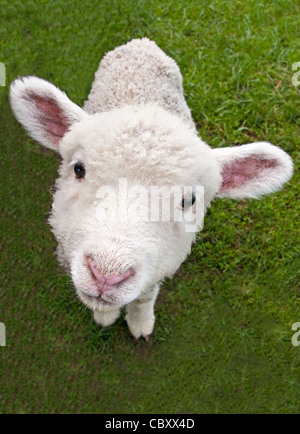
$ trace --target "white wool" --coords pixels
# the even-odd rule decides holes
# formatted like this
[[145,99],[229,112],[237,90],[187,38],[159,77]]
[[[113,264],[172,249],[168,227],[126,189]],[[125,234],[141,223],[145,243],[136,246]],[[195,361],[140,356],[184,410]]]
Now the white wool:
[[179,68],[175,61],[166,55],[155,43],[146,38],[133,40],[125,45],[118,47],[106,55],[100,63],[99,68],[95,75],[95,79],[88,98],[84,105],[84,109],[91,114],[105,111],[128,104],[135,105],[154,103],[171,112],[178,115],[194,129],[195,129],[190,110],[186,103],[183,93],[182,78]]
[[[107,54],[101,62],[89,96],[82,109],[70,101],[66,95],[49,82],[33,77],[15,80],[11,86],[11,104],[17,118],[31,135],[44,145],[57,150],[62,158],[51,214],[49,221],[58,243],[58,259],[71,275],[78,295],[83,302],[94,311],[95,321],[105,327],[117,320],[122,306],[127,306],[126,319],[131,333],[137,338],[151,334],[154,326],[154,305],[161,281],[167,276],[172,276],[190,252],[196,230],[202,229],[204,213],[214,197],[257,198],[280,189],[291,177],[293,166],[290,157],[280,148],[265,142],[230,148],[212,149],[199,137],[183,95],[182,78],[177,64],[160,50],[155,43],[145,38],[128,43]],[[160,219],[150,219],[148,196],[155,186],[157,195],[150,208]],[[169,190],[178,192],[172,196],[174,213],[164,220],[168,210],[162,209],[170,200]],[[86,172],[80,179],[75,176],[76,167]],[[189,230],[190,219],[193,215],[196,219],[193,232]],[[175,213],[179,213],[182,218],[177,222]],[[188,197],[184,187],[191,188]],[[182,210],[183,197],[185,205],[188,209]],[[140,211],[148,218],[141,219]]]

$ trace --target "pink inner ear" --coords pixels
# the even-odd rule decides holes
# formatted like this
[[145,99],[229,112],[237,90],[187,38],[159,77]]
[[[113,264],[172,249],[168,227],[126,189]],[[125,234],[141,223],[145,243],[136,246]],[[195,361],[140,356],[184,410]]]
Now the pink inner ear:
[[223,180],[221,188],[222,191],[227,190],[239,188],[251,181],[261,176],[263,171],[267,169],[276,167],[278,164],[276,160],[272,159],[252,157],[248,157],[229,163],[225,164],[222,169],[222,176]]
[[65,134],[70,124],[70,122],[67,118],[63,113],[56,100],[49,98],[45,98],[38,96],[34,94],[29,95],[31,100],[33,100],[38,110],[38,121],[44,128],[47,132],[49,136],[50,140],[58,144]]

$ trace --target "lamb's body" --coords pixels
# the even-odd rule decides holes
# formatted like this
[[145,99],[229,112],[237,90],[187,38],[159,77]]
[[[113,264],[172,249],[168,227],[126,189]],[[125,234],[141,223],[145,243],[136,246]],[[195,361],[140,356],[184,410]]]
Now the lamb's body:
[[[161,281],[175,272],[189,253],[196,234],[189,231],[191,217],[195,220],[194,230],[200,230],[203,222],[203,212],[214,197],[253,198],[278,190],[292,176],[292,161],[280,148],[264,142],[230,148],[212,149],[199,138],[183,93],[182,78],[177,64],[159,49],[154,42],[145,39],[135,40],[108,53],[101,62],[84,109],[71,102],[60,90],[46,81],[33,77],[15,80],[11,87],[11,103],[16,116],[33,137],[44,145],[60,152],[62,159],[51,215],[49,221],[58,242],[58,259],[69,271],[80,299],[93,310],[95,321],[104,326],[113,324],[124,305],[127,310],[126,320],[134,338],[151,335],[154,324],[154,305]],[[179,195],[171,197],[160,189],[152,201],[152,187],[167,188],[167,193],[179,188]],[[169,219],[165,219],[164,203],[181,213],[179,221],[170,212]],[[146,219],[140,219],[135,204],[146,213]],[[125,184],[129,191],[119,188],[120,179]],[[152,218],[152,210],[157,211],[158,220]],[[105,187],[109,187],[109,195],[103,195]],[[142,188],[147,200],[139,195]],[[187,196],[185,187],[191,189]],[[149,214],[149,192],[151,197]]]
[[186,103],[183,93],[182,78],[179,68],[175,61],[166,55],[153,41],[144,38],[134,40],[109,52],[102,60],[95,75],[95,79],[88,98],[83,107],[89,114],[108,111],[115,108],[127,105],[155,104],[177,115],[191,127],[195,128],[189,108]]

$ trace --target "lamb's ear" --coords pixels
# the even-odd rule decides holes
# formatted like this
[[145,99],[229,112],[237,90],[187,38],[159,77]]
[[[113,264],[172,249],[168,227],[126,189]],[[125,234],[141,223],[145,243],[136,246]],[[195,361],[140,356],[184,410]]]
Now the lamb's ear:
[[16,117],[32,137],[43,145],[52,149],[58,150],[60,142],[70,126],[74,123],[79,121],[88,115],[83,110],[69,99],[64,92],[60,91],[57,87],[45,80],[30,76],[14,80],[10,87],[10,98],[11,106]]
[[256,142],[256,143],[234,147],[212,149],[221,170],[222,182],[216,197],[226,197],[235,199],[248,198],[257,198],[265,194],[269,194],[278,190],[291,178],[293,171],[293,164],[291,158],[280,148],[266,142]]

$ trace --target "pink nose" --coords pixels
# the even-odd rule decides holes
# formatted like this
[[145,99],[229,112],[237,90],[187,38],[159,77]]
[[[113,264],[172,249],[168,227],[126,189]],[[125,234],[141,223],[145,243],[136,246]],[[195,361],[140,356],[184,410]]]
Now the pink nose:
[[100,291],[101,292],[105,292],[103,291],[114,289],[113,287],[117,284],[126,280],[134,274],[132,269],[130,269],[121,274],[117,275],[104,276],[98,269],[96,264],[89,256],[88,259],[88,264],[97,282],[97,285]]

